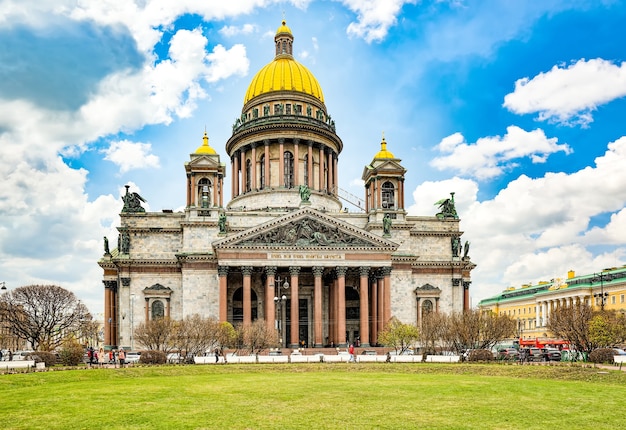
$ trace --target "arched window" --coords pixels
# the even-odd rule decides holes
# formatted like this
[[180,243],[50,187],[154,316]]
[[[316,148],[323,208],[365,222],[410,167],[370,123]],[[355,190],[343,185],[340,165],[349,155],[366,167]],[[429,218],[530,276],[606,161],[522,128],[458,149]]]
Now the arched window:
[[152,319],[156,319],[163,318],[165,315],[164,310],[164,306],[163,302],[159,300],[154,300],[156,301],[153,301],[151,306],[152,310]]
[[210,180],[206,178],[203,178],[198,181],[198,198],[197,200],[201,208],[209,208],[210,206],[211,188],[211,184]]
[[284,151],[284,186],[287,188],[292,188],[294,185],[294,158],[292,152]]
[[383,209],[395,209],[395,190],[394,185],[388,181],[382,184],[382,205]]
[[246,188],[246,192],[252,191],[251,190],[251,160],[249,159],[247,160],[246,161],[246,185],[245,183]]
[[422,305],[422,315],[426,315],[432,312],[433,310],[433,306],[432,301],[428,300],[424,300],[423,304]]
[[308,154],[307,153],[304,157],[304,184],[309,187],[311,187],[311,185],[309,182],[308,168],[309,160]]
[[260,177],[259,179],[260,189],[264,189],[266,185],[265,182],[265,154],[262,154],[260,158],[260,166],[259,164]]

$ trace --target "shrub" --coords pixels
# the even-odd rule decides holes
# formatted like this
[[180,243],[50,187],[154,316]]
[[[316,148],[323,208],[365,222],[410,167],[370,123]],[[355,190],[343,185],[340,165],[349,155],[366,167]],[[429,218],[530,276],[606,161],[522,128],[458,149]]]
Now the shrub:
[[33,360],[37,363],[41,363],[41,362],[45,363],[45,366],[48,367],[54,366],[57,362],[56,354],[50,352],[42,351],[38,351],[30,354],[25,358]]
[[468,356],[468,361],[490,361],[494,360],[494,358],[493,354],[490,350],[482,349],[478,349],[474,350],[471,350]]
[[591,352],[588,357],[588,361],[595,363],[612,363],[614,359],[615,351],[611,348],[599,348]]
[[62,365],[67,366],[76,366],[83,361],[84,351],[84,347],[75,341],[71,340],[64,344],[59,353],[59,361]]
[[139,363],[146,364],[165,364],[167,360],[167,356],[163,351],[153,350],[146,351],[142,351],[140,356]]

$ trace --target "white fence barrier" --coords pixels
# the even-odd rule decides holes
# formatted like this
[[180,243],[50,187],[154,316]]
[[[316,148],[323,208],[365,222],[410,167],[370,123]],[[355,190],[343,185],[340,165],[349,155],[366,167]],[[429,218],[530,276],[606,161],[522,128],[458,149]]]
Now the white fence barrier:
[[[31,368],[35,367],[35,360],[20,360],[18,361],[0,361],[0,370],[19,369],[24,369]],[[37,369],[40,368],[39,364],[43,364],[43,368],[45,368],[45,363],[38,363]]]

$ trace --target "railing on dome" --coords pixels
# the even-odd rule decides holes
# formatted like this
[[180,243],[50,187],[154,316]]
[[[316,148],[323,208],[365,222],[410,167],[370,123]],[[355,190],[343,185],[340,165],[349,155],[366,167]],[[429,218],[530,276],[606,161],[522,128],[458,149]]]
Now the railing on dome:
[[235,122],[232,127],[233,134],[251,128],[265,125],[286,124],[308,124],[325,129],[333,133],[336,133],[335,123],[329,115],[325,120],[319,119],[309,116],[298,114],[278,114],[274,115],[268,115],[252,119],[238,118]]

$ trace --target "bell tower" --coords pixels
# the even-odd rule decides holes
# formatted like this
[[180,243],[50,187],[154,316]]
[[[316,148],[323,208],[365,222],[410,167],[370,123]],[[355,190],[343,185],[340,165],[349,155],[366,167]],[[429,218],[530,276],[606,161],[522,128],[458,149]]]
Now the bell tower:
[[371,163],[364,168],[362,178],[365,185],[365,209],[369,216],[369,222],[382,222],[383,217],[387,214],[394,220],[404,219],[406,212],[404,206],[404,183],[407,170],[400,164],[401,160],[395,157],[387,148],[387,143],[383,134],[381,144],[381,149],[374,157]]
[[216,209],[223,207],[223,183],[225,176],[225,167],[220,161],[220,157],[216,152],[209,144],[209,140],[206,130],[203,137],[203,143],[194,153],[190,154],[190,161],[185,163],[185,167],[187,179],[187,190],[186,209],[196,211],[199,216],[207,216]]

